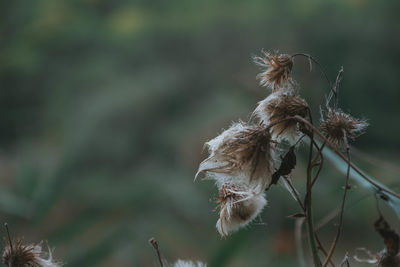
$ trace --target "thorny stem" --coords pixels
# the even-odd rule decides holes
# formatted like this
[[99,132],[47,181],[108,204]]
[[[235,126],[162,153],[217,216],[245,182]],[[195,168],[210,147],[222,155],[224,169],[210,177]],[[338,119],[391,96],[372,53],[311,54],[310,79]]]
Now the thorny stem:
[[350,149],[348,143],[347,136],[345,130],[343,130],[344,138],[344,142],[346,146],[346,152],[348,161],[348,165],[344,190],[341,207],[339,220],[339,224],[338,226],[336,235],[334,240],[330,248],[328,255],[325,260],[323,267],[327,266],[328,263],[333,254],[339,239],[342,229],[343,222],[343,218],[345,203],[347,192],[349,188],[349,184],[350,168],[351,168],[350,163],[351,162],[350,155]]
[[168,267],[168,264],[164,261],[160,251],[159,248],[158,244],[155,238],[154,237],[150,239],[149,238],[149,243],[152,245],[155,250],[157,254],[158,259],[161,267]]

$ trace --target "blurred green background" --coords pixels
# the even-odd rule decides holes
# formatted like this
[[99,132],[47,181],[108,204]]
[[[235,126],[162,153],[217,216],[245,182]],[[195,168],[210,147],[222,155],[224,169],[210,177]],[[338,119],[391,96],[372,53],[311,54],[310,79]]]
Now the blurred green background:
[[[298,211],[296,204],[283,187],[275,186],[268,193],[269,205],[252,226],[222,240],[214,228],[217,218],[212,200],[217,192],[212,182],[192,182],[199,163],[206,156],[202,149],[203,144],[239,117],[246,121],[257,103],[269,93],[266,89],[259,87],[255,77],[259,70],[250,59],[262,49],[290,53],[303,52],[311,54],[323,64],[332,80],[342,64],[346,73],[339,92],[341,107],[356,116],[368,118],[371,127],[354,145],[360,150],[354,157],[357,163],[395,190],[399,191],[400,105],[399,75],[400,71],[400,2],[396,0],[377,1],[369,0],[286,1],[276,0],[221,1],[165,0],[112,1],[98,0],[0,1],[0,219],[9,223],[13,236],[24,236],[27,242],[48,241],[55,250],[55,257],[72,266],[157,266],[156,255],[148,243],[150,236],[157,239],[165,256],[171,263],[180,258],[206,261],[216,266],[298,266],[293,234],[295,221],[285,217]],[[373,196],[356,185],[349,195],[349,208],[345,214],[344,236],[334,257],[339,263],[347,250],[352,256],[356,247],[366,247],[376,252],[384,247],[372,224],[377,217]],[[344,178],[327,165],[315,190],[315,215],[317,221],[339,206]],[[310,73],[307,60],[297,58],[294,73],[302,88],[301,94],[306,97],[316,113],[329,88],[316,68]],[[336,229],[332,221],[321,230],[322,240],[327,247]],[[296,186],[304,190],[304,166],[301,158],[294,177]],[[383,207],[385,214],[395,227],[399,222],[392,211]]]

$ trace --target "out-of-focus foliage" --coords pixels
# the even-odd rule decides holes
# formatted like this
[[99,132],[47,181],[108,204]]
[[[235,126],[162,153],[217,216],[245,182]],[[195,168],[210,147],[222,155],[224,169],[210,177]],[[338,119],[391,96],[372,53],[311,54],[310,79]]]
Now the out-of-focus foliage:
[[[238,1],[162,1],[46,0],[28,1],[14,0],[0,2],[0,206],[1,219],[9,223],[13,235],[23,235],[28,242],[46,239],[56,248],[55,255],[71,266],[156,266],[155,254],[146,241],[153,236],[157,238],[164,253],[171,262],[179,258],[198,259],[219,266],[296,266],[296,251],[293,238],[294,222],[285,216],[297,212],[296,204],[282,187],[273,187],[268,194],[270,204],[258,222],[228,239],[221,240],[214,227],[217,215],[212,212],[215,205],[208,197],[216,193],[211,182],[191,183],[201,156],[202,144],[238,117],[247,120],[256,103],[268,92],[258,86],[255,77],[258,70],[251,62],[251,55],[260,53],[261,48],[289,53],[302,52],[310,53],[321,61],[332,78],[343,64],[345,75],[340,91],[342,109],[367,118],[371,125],[365,135],[358,140],[357,147],[372,154],[374,158],[358,157],[360,164],[392,189],[399,189],[398,166],[387,162],[398,162],[400,145],[398,116],[400,112],[399,66],[400,52],[400,1],[394,0],[264,1],[260,0]],[[345,215],[344,238],[335,257],[341,259],[346,251],[352,252],[358,246],[381,249],[379,236],[374,233],[372,223],[378,214],[371,207],[375,202],[365,189],[355,187],[349,198],[349,211]],[[315,209],[316,219],[321,218],[338,206],[345,177],[338,172],[324,171],[316,188],[314,199],[324,199]],[[295,74],[302,87],[301,93],[307,98],[316,113],[328,89],[318,71],[309,72],[306,60],[296,59]],[[320,230],[327,245],[335,229],[332,222]],[[301,164],[293,180],[300,189],[304,189]]]

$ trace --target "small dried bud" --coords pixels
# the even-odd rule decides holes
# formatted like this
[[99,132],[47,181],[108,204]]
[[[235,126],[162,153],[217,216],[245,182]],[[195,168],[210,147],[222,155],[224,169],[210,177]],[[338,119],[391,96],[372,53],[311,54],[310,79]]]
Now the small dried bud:
[[[10,267],[56,267],[61,266],[60,264],[53,262],[51,249],[49,249],[48,253],[43,252],[42,249],[41,244],[35,245],[23,245],[22,240],[18,239],[12,242],[12,247],[9,241],[7,241],[3,254],[3,263]],[[47,259],[44,258],[47,256]]]
[[211,178],[215,179],[219,187],[225,182],[241,183],[258,187],[260,191],[264,190],[271,180],[272,166],[273,159],[272,155],[273,151],[270,134],[265,127],[258,125],[254,126],[250,126],[241,122],[233,125],[227,130],[215,138],[206,143],[210,156],[200,164],[196,177],[200,174],[205,172]]
[[246,225],[256,217],[267,203],[263,193],[256,193],[241,185],[237,185],[230,183],[224,183],[219,191],[218,201],[220,210],[219,215],[220,217],[216,226],[218,231],[222,236],[226,236],[230,233]]
[[189,261],[178,260],[176,263],[174,263],[173,267],[206,267],[206,264],[198,261],[197,262]]
[[254,62],[258,65],[266,69],[261,73],[256,76],[260,81],[260,86],[270,87],[273,92],[283,88],[287,88],[286,85],[292,83],[291,71],[293,66],[293,61],[291,56],[286,54],[272,54],[267,52],[263,52],[263,57],[254,57]]
[[353,139],[362,134],[365,129],[369,124],[364,120],[355,119],[350,115],[343,112],[339,109],[337,110],[329,109],[325,119],[323,119],[320,127],[322,131],[326,134],[328,139],[335,145],[340,146],[344,141],[344,137]]
[[273,139],[279,141],[284,139],[292,143],[294,143],[299,135],[299,123],[294,119],[287,119],[297,115],[305,118],[308,113],[308,105],[306,101],[300,97],[292,93],[282,93],[278,92],[270,95],[265,99],[259,102],[258,105],[253,114],[267,126],[272,123],[282,121],[271,127],[271,134]]

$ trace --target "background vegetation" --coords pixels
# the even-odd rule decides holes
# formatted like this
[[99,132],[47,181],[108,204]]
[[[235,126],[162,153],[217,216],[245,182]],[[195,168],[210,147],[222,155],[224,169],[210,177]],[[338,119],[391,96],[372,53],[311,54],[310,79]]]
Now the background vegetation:
[[[199,259],[220,266],[297,266],[296,250],[293,238],[294,221],[285,217],[297,211],[297,206],[283,187],[274,187],[268,192],[269,205],[258,222],[227,239],[221,239],[214,228],[218,214],[213,212],[215,205],[209,196],[217,193],[212,182],[192,182],[198,164],[205,155],[201,153],[203,143],[214,136],[238,117],[247,120],[256,103],[267,95],[267,90],[259,87],[255,77],[259,70],[251,61],[251,55],[259,54],[262,48],[290,53],[301,52],[310,53],[321,61],[332,79],[343,64],[345,72],[340,94],[342,107],[356,116],[368,118],[371,125],[366,133],[354,145],[361,151],[354,156],[357,163],[395,190],[399,191],[400,105],[399,75],[400,71],[400,2],[396,0],[377,1],[371,0],[284,1],[276,0],[223,1],[163,0],[114,1],[94,0],[76,1],[46,0],[28,1],[0,1],[0,219],[9,222],[13,236],[24,236],[27,242],[37,242],[45,238],[56,248],[55,255],[71,266],[156,266],[156,257],[147,242],[152,235],[157,238],[166,257],[172,262],[179,258]],[[349,209],[345,212],[344,234],[334,258],[341,259],[347,250],[351,255],[356,247],[366,247],[374,251],[384,248],[379,235],[374,232],[372,223],[378,217],[372,196],[356,185],[349,195]],[[333,170],[323,172],[314,199],[322,199],[315,208],[316,217],[321,218],[338,206],[345,177]],[[317,71],[309,72],[307,60],[296,59],[295,74],[302,87],[301,94],[306,97],[316,113],[328,89]],[[335,230],[332,221],[321,230],[324,242],[330,242]],[[302,188],[305,182],[303,166],[299,164],[295,184]],[[398,227],[398,221],[392,211],[384,209],[386,216]]]

